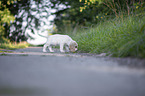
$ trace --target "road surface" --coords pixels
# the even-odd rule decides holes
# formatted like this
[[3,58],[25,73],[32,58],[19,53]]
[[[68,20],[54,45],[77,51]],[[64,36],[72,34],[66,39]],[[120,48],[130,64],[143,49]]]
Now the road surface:
[[14,50],[13,53],[9,52],[1,53],[0,58],[0,96],[145,96],[145,74],[144,59],[139,62],[135,59],[126,60],[126,59],[115,58],[107,57],[103,57],[99,55],[94,56],[90,56],[86,54],[68,53],[67,54],[61,53],[42,53],[42,48],[28,48],[24,49]]

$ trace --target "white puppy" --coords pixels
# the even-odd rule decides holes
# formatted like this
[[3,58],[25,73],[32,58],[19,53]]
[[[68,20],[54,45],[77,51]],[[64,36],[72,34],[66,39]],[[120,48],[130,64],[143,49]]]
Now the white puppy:
[[48,38],[46,43],[43,47],[43,52],[48,52],[46,50],[47,46],[50,52],[54,52],[54,50],[52,50],[52,46],[54,46],[59,45],[60,47],[60,52],[65,52],[64,49],[64,45],[66,49],[66,51],[76,52],[75,51],[77,50],[78,46],[79,45],[75,42],[77,41],[72,40],[72,38],[67,35],[62,35],[57,34],[53,35],[50,35]]

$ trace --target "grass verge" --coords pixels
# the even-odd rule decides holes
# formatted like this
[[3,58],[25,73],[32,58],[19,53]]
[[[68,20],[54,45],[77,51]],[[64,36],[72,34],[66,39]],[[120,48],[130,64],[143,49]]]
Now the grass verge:
[[106,53],[116,57],[125,57],[129,56],[134,57],[145,58],[145,16],[142,17],[135,17],[117,18],[112,20],[108,20],[104,22],[102,22],[96,25],[95,27],[91,28],[90,28],[84,32],[80,32],[76,34],[78,35],[73,36],[74,40],[78,41],[79,49],[82,52],[95,53],[99,54],[100,53]]

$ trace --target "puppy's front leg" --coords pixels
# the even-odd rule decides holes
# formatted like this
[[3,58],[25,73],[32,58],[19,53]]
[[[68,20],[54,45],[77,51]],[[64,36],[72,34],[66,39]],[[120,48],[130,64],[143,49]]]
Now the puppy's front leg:
[[67,45],[65,46],[66,52],[69,52],[69,47]]
[[64,44],[60,44],[60,52],[66,52],[63,50]]

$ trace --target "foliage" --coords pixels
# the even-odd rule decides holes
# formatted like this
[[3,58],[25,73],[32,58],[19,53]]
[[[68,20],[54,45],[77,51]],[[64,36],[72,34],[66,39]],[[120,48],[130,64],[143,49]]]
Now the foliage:
[[[54,18],[54,23],[57,27],[57,28],[59,31],[59,33],[64,33],[63,30],[63,28],[67,26],[71,26],[71,27],[73,30],[76,26],[81,25],[83,26],[87,25],[87,26],[91,25],[91,24],[96,22],[95,17],[96,15],[95,14],[97,13],[97,9],[93,9],[91,8],[82,12],[80,12],[80,6],[84,5],[82,4],[84,3],[80,3],[79,0],[73,0],[73,3],[72,0],[50,0],[50,1],[52,4],[51,8],[54,8],[58,10],[54,13],[56,16],[55,20]],[[65,6],[61,8],[60,8],[57,6]]]
[[[10,22],[13,22],[15,19],[15,17],[14,17],[6,6],[7,5],[3,4],[4,0],[3,3],[1,0],[0,3],[0,37],[1,39],[3,35],[4,37],[5,32],[4,34],[5,27],[4,29],[4,24],[8,23],[6,24],[10,25]],[[6,4],[13,4],[14,1],[12,0],[7,0]]]
[[7,5],[10,5],[15,3],[17,1],[15,0],[2,0],[4,1],[0,1],[0,49],[11,49],[24,48],[28,46],[28,44],[20,43],[22,44],[14,44],[10,42],[10,40],[5,38],[4,36],[6,35],[5,30],[6,26],[5,28],[6,24],[8,26],[10,26],[11,23],[14,22],[15,18],[11,12],[10,11],[8,7],[7,9]]
[[[136,13],[134,12],[141,10],[139,11],[144,11],[145,7],[144,9],[145,2],[144,4],[144,0],[81,0],[79,1],[84,3],[84,5],[80,7],[80,12],[83,12],[81,11],[88,9],[86,8],[94,7],[94,8],[99,6],[95,6],[98,4],[99,5],[103,4],[107,7],[109,8],[107,13],[105,14],[109,14],[113,12],[114,13],[116,17],[120,16],[124,14],[127,14],[129,16],[130,14],[133,15]],[[104,12],[107,10],[103,10]]]
[[112,56],[123,57],[129,56],[136,57],[145,58],[145,21],[145,17],[134,17],[130,16],[132,17],[127,17],[122,20],[122,18],[115,18],[115,19],[104,22],[101,22],[95,26],[95,27],[85,31],[86,32],[79,33],[75,36],[73,38],[77,41],[79,46],[79,50],[82,52],[97,53],[97,54],[102,53],[107,53],[108,55],[111,54]]
[[1,36],[0,41],[0,43],[6,43],[6,44],[10,43],[10,40],[7,39]]
[[[26,39],[24,33],[25,35],[25,31],[28,27],[30,29],[34,28],[38,28],[39,25],[40,27],[40,22],[44,23],[45,25],[45,22],[41,19],[46,18],[49,16],[48,8],[49,4],[49,1],[41,0],[2,0],[1,2],[0,0],[1,4],[2,5],[3,5],[0,9],[2,11],[7,10],[7,14],[8,12],[12,14],[11,16],[15,17],[15,21],[13,23],[11,22],[10,24],[6,24],[2,22],[2,24],[1,24],[3,28],[3,29],[1,32],[3,32],[4,37],[8,38],[12,41],[21,41]],[[9,20],[8,17],[9,16],[5,17],[8,21]],[[42,12],[46,14],[41,14]],[[4,29],[5,28],[5,31]]]
[[[57,12],[53,13],[57,16],[56,17],[54,21],[54,24],[56,24],[57,28],[59,31],[59,33],[66,33],[63,28],[67,26],[67,27],[71,26],[72,29],[76,29],[74,28],[79,25],[84,26],[91,26],[94,24],[96,24],[103,21],[104,20],[117,17],[119,17],[117,18],[127,16],[140,15],[144,15],[141,13],[143,13],[145,9],[144,4],[145,6],[144,0],[73,0],[73,3],[72,0],[51,0],[49,1],[53,4],[52,5],[51,7],[57,9]],[[66,6],[61,8],[58,7],[59,5],[62,6]],[[73,33],[73,30],[72,31]]]

